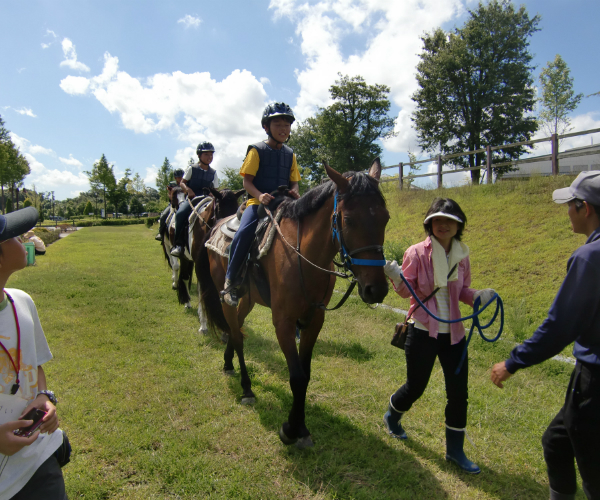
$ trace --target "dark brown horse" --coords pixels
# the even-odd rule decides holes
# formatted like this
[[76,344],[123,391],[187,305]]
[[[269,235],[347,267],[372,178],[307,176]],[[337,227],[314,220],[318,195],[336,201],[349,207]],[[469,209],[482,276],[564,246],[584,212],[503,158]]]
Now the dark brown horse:
[[[279,433],[282,442],[304,448],[313,444],[305,422],[305,399],[310,376],[312,351],[324,321],[324,307],[330,302],[336,278],[326,270],[333,271],[333,260],[342,242],[351,255],[359,255],[363,264],[352,264],[349,268],[358,282],[360,298],[368,304],[381,302],[388,292],[388,283],[382,268],[384,234],[389,215],[378,184],[381,168],[378,158],[373,164],[368,175],[363,173],[341,174],[325,165],[330,181],[312,189],[298,200],[288,201],[279,208],[284,212],[279,225],[284,238],[278,233],[267,255],[259,261],[270,288],[272,320],[280,347],[285,355],[289,371],[293,401],[288,421],[283,423]],[[219,303],[218,291],[223,289],[228,260],[205,247],[201,251],[199,276],[203,302],[210,325],[230,333],[224,357],[224,372],[232,372],[234,351],[238,356],[243,392],[242,403],[253,403],[255,398],[244,360],[243,337],[240,329],[255,303],[267,305],[260,295],[253,280],[236,308]],[[295,342],[296,324],[301,330],[299,352]],[[295,251],[295,247],[310,262],[301,259]],[[340,233],[341,239],[334,239],[334,230]]]

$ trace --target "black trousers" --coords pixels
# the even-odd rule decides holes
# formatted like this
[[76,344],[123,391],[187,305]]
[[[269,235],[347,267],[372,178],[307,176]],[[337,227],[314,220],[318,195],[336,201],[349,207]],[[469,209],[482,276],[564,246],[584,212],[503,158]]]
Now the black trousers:
[[548,472],[550,487],[557,492],[567,494],[576,493],[576,482],[575,459],[581,475],[584,491],[589,499],[600,500],[600,367],[583,364],[579,360],[572,374],[567,391],[564,405],[545,431],[542,442]]
[[159,231],[162,235],[166,229],[166,221],[170,212],[171,208],[169,204],[162,213],[159,220]]
[[35,473],[22,489],[17,494],[10,499],[12,500],[68,500],[65,489],[64,478],[56,457],[52,455],[39,467]]
[[450,334],[439,334],[437,339],[430,337],[429,332],[414,328],[407,337],[405,347],[407,370],[407,381],[392,397],[392,403],[395,409],[402,412],[409,410],[415,401],[419,399],[425,390],[432,372],[436,357],[438,356],[444,373],[447,399],[445,414],[446,424],[451,427],[460,428],[466,428],[468,400],[468,356],[467,356],[459,373],[455,376],[455,371],[460,361],[466,342],[464,338],[458,343],[454,345],[450,345]]

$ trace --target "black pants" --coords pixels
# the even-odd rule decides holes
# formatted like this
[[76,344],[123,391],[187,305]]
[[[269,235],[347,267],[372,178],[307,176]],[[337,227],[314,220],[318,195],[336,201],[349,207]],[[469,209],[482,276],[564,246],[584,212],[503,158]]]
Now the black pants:
[[22,489],[17,494],[10,499],[12,500],[67,500],[63,475],[61,469],[55,456],[52,455],[39,467],[35,473]]
[[450,334],[439,334],[437,339],[430,337],[429,332],[415,328],[407,337],[405,347],[407,370],[407,381],[392,397],[392,403],[395,409],[402,412],[409,410],[414,402],[418,400],[425,390],[432,372],[436,357],[438,356],[444,373],[447,399],[445,414],[446,424],[451,427],[460,428],[466,428],[468,400],[468,357],[466,357],[458,376],[454,373],[460,361],[466,342],[464,338],[458,343],[454,345],[450,345]]
[[585,365],[578,361],[572,374],[567,391],[564,405],[544,433],[542,443],[548,472],[550,487],[560,493],[571,494],[576,492],[576,482],[575,459],[582,478],[584,491],[589,499],[600,500],[600,367]]
[[162,235],[166,229],[166,222],[171,209],[170,205],[168,205],[163,212],[160,217],[159,222],[159,231]]

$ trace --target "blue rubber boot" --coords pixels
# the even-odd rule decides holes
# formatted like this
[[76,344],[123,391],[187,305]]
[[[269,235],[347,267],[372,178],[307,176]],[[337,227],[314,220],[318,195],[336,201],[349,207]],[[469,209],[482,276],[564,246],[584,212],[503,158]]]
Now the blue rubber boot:
[[465,429],[457,429],[446,426],[446,441],[447,447],[446,460],[454,462],[463,470],[471,474],[478,474],[482,471],[478,466],[467,458],[463,450],[464,446],[465,433]]
[[390,397],[390,401],[388,409],[383,418],[385,426],[389,435],[395,438],[405,440],[407,439],[407,435],[400,423],[400,421],[404,412],[399,412],[393,407]]

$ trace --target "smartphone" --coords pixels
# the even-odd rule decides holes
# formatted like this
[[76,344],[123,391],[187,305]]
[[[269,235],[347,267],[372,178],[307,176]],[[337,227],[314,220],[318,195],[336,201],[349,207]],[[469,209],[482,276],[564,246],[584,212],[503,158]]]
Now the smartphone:
[[43,424],[42,420],[47,412],[39,409],[34,408],[24,415],[20,420],[33,420],[33,422],[30,426],[14,430],[14,434],[21,437],[29,437]]

